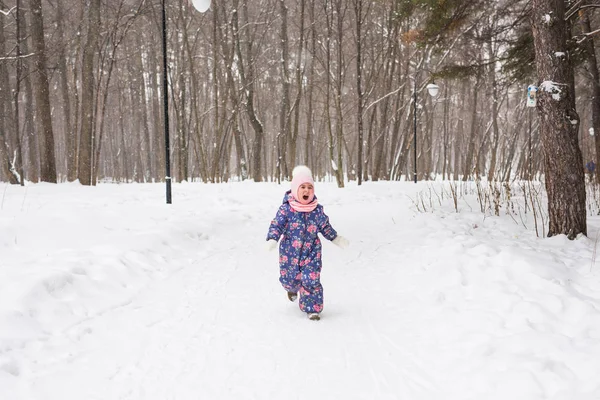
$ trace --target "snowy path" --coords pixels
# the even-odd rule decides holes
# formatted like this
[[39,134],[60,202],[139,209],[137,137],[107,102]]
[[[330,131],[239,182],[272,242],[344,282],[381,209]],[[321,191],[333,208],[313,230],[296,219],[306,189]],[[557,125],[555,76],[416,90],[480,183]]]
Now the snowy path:
[[[42,186],[7,197],[1,215],[12,237],[0,243],[8,257],[3,267],[37,268],[38,278],[23,279],[10,307],[0,308],[0,400],[151,399],[423,399],[591,399],[600,396],[600,341],[600,275],[589,267],[594,243],[586,238],[572,243],[562,238],[540,240],[508,218],[484,218],[478,213],[417,214],[410,201],[416,189],[409,185],[370,184],[367,190],[352,186],[341,191],[328,184],[316,188],[334,227],[352,242],[345,252],[326,242],[324,246],[325,310],[321,322],[311,322],[288,300],[278,283],[277,254],[263,251],[265,232],[282,196],[283,188],[273,185],[232,184],[228,185],[176,185],[173,206],[162,206],[159,186],[118,187],[101,186],[69,205],[60,204],[57,193]],[[50,238],[52,225],[61,223],[61,238]],[[24,249],[46,239],[46,243],[25,257]],[[36,224],[39,238],[26,228]],[[9,322],[16,330],[1,334]]]

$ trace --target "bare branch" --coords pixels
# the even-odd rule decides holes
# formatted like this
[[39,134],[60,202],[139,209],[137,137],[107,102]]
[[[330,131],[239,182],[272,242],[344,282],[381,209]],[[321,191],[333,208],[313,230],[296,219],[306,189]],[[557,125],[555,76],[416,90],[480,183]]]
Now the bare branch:
[[14,56],[0,57],[0,61],[13,61],[19,59],[27,58],[31,57],[35,55],[35,53],[31,53],[27,54],[22,54],[18,56]]
[[0,10],[0,14],[1,12],[4,16],[8,16],[12,11],[16,9],[16,6],[15,6],[11,8],[7,11]]
[[596,30],[591,32],[583,33],[574,37],[575,40],[576,38],[576,43],[579,44],[586,40],[587,39],[591,38],[594,35],[600,33],[600,29],[598,29]]
[[567,12],[565,16],[565,20],[568,20],[574,15],[578,12],[584,9],[589,8],[600,8],[600,4],[592,4],[584,5],[580,6],[582,0],[578,0]]

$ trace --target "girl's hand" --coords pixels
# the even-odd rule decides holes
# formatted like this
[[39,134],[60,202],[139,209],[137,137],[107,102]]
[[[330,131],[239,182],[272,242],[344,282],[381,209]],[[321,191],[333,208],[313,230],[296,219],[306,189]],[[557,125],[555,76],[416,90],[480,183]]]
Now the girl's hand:
[[268,251],[273,251],[277,246],[277,241],[273,239],[269,239],[266,243],[265,248]]
[[349,241],[345,238],[339,235],[331,242],[335,245],[343,249],[349,246]]

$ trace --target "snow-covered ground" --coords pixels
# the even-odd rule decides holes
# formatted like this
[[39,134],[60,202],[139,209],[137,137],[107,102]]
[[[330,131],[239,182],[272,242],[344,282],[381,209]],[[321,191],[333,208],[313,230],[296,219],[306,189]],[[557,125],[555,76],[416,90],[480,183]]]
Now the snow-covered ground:
[[591,400],[600,398],[600,268],[595,252],[600,218],[589,217],[589,236],[570,241],[563,237],[537,238],[531,220],[526,225],[502,211],[500,217],[483,216],[474,195],[461,199],[458,214],[449,199],[425,213],[416,211],[417,192],[429,192],[438,184],[383,182],[338,188],[332,183],[316,183],[316,193],[335,229],[352,243],[346,251],[324,242],[322,283],[325,291],[325,309],[320,322],[309,321],[286,296],[279,284],[277,254],[264,251],[266,231],[288,185],[244,182],[214,185],[195,183],[173,185],[173,205],[165,205],[163,184],[81,186],[77,184],[4,186],[0,189],[0,400],[234,399],[283,399],[536,400]]

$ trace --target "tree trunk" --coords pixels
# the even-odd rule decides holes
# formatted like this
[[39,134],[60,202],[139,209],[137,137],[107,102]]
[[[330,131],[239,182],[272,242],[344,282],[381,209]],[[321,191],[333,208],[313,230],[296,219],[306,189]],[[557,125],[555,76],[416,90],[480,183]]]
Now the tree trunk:
[[539,82],[537,109],[540,116],[540,129],[544,155],[545,181],[548,198],[549,223],[548,236],[564,234],[570,239],[575,239],[579,233],[587,234],[586,219],[586,197],[582,155],[578,143],[579,117],[574,107],[574,90],[570,83],[574,77],[570,58],[566,46],[567,29],[565,23],[565,2],[560,0],[533,0],[532,5],[531,21],[533,32],[537,73]]
[[71,71],[70,82],[70,87],[74,88],[71,93],[72,97],[72,111],[73,115],[72,134],[75,140],[71,143],[71,147],[74,154],[75,169],[74,171],[75,175],[73,180],[78,179],[79,153],[79,146],[81,127],[80,90],[77,89],[81,83],[80,76],[81,70],[79,66],[81,61],[81,56],[83,49],[82,43],[83,37],[82,32],[85,21],[85,17],[86,7],[82,4],[78,9],[77,20],[79,24],[76,29],[76,34],[72,41],[71,45],[73,49],[73,53],[69,54],[71,59],[68,63],[68,67]]
[[[221,150],[217,145],[221,143],[224,135],[224,129],[226,117],[227,95],[227,89],[222,91],[218,77],[219,52],[217,50],[217,44],[220,40],[224,55],[231,55],[230,51],[226,47],[226,34],[222,34],[221,38],[217,39],[217,27],[221,25],[219,18],[219,13],[226,14],[225,8],[225,4],[215,4],[213,15],[213,53],[214,61],[212,64],[212,71],[213,77],[212,81],[213,97],[213,122],[211,144],[207,149],[210,160],[207,164],[210,165],[209,179],[212,183],[216,182],[217,177],[216,175],[219,163],[219,157]],[[234,15],[235,20],[230,22],[234,38],[232,45],[233,53],[237,48],[235,41],[236,24],[239,10],[237,9],[238,5],[235,4],[236,11]],[[232,69],[233,59],[232,55],[224,62],[228,63],[226,68]],[[228,71],[228,75],[234,72]],[[227,20],[224,17],[223,21]],[[235,107],[239,106],[236,103]]]
[[[584,55],[589,71],[589,82],[591,87],[592,95],[591,109],[592,115],[592,125],[594,132],[595,156],[595,161],[597,166],[600,166],[600,76],[595,51],[594,36],[589,36],[583,41],[583,46],[585,50]],[[591,26],[589,16],[587,11],[580,11],[582,33],[586,34],[591,32]],[[600,174],[596,172],[595,176],[598,183],[600,183]]]
[[[179,182],[187,181],[190,176],[189,167],[190,143],[189,130],[191,118],[187,116],[189,107],[188,104],[193,103],[192,98],[196,97],[196,93],[192,93],[189,86],[187,77],[195,75],[194,64],[185,62],[190,58],[187,53],[190,49],[188,34],[188,29],[182,29],[179,33],[179,41],[181,42],[181,51],[177,52],[176,60],[179,68],[178,89],[174,105],[180,104],[177,110],[177,136],[178,172],[177,177]],[[185,14],[191,11],[179,0],[178,8],[180,21],[186,21]]]
[[324,2],[324,11],[326,16],[327,38],[325,41],[325,68],[326,80],[325,87],[325,120],[328,142],[328,151],[329,165],[326,170],[333,169],[333,174],[337,175],[333,165],[334,163],[334,144],[332,122],[331,107],[332,77],[333,71],[331,49],[331,39],[333,36],[333,11],[329,12],[329,2]]
[[[142,125],[143,123],[141,113],[132,113],[131,117],[127,119],[128,126],[131,133],[129,136],[134,149],[139,151],[133,151],[134,161],[133,180],[139,183],[144,181],[144,169],[142,159],[142,154],[147,152],[143,144],[143,130]],[[128,100],[132,110],[142,108],[142,101],[139,88],[143,86],[142,69],[138,70],[135,63],[128,63],[127,68],[128,78],[125,83],[129,85],[125,89],[125,93],[124,97]],[[128,49],[127,53],[135,57],[136,49]],[[96,159],[96,165],[99,165],[99,156]],[[95,168],[96,175],[98,175],[98,168]],[[119,110],[126,112],[122,106]]]
[[456,124],[454,143],[454,156],[453,179],[454,181],[458,181],[460,176],[461,171],[464,172],[464,165],[462,164],[463,158],[462,156],[465,152],[464,146],[465,136],[464,119],[463,114],[467,107],[466,105],[467,81],[463,81],[460,88],[459,99],[461,103],[459,109],[459,113]]
[[434,98],[429,95],[428,90],[424,95],[424,103],[428,103],[426,108],[424,108],[425,120],[425,128],[422,133],[422,143],[423,165],[421,169],[422,173],[422,179],[427,181],[431,179],[433,173],[435,173],[434,149],[435,145],[435,128],[435,113],[436,103]]
[[362,184],[362,180],[363,139],[363,129],[364,95],[362,89],[362,36],[363,0],[354,0],[354,8],[356,19],[356,53],[357,51],[356,64],[357,108],[357,129],[358,133],[357,138],[358,151],[356,167],[357,169],[356,174],[358,182],[358,186]]
[[344,134],[343,130],[344,122],[342,107],[343,92],[344,70],[345,66],[343,56],[343,17],[345,14],[345,10],[342,10],[342,0],[335,1],[336,21],[337,25],[336,30],[337,35],[336,46],[336,94],[335,98],[336,120],[336,147],[335,162],[337,167],[335,171],[337,184],[340,189],[344,187],[343,159],[342,154],[344,143]]
[[[304,93],[303,88],[303,80],[304,76],[303,74],[302,57],[297,57],[295,69],[296,95],[293,107],[294,116],[290,142],[291,150],[289,151],[297,157],[297,143],[299,132],[300,108],[302,98]],[[304,49],[305,43],[305,0],[300,0],[300,16],[299,37],[297,51],[296,49],[298,55],[304,54],[306,50]],[[306,163],[306,160],[299,161]]]
[[444,180],[449,179],[450,175],[448,169],[448,149],[449,145],[448,140],[448,132],[449,110],[449,103],[448,92],[449,94],[448,83],[444,87],[444,92],[443,99],[444,97],[443,111],[443,125],[442,129],[443,139],[443,155],[442,178]]
[[[491,63],[489,67],[489,78],[491,86],[491,102],[490,107],[492,114],[492,123],[491,151],[489,168],[488,173],[488,180],[489,182],[493,181],[496,173],[497,154],[500,136],[498,120],[498,113],[500,106],[500,101],[498,98],[498,86],[496,74],[496,67],[495,63]],[[496,49],[493,42],[491,33],[487,42],[488,51],[491,57],[495,57],[496,53]]]
[[[157,181],[164,182],[165,158],[163,114],[160,101],[162,92],[159,88],[161,80],[161,65],[162,61],[157,52],[157,46],[150,45],[147,49],[148,53],[149,64],[153,70],[153,73],[149,72],[149,86],[151,94],[150,98],[151,106],[151,137],[153,153],[153,165],[155,166],[152,177],[153,181]],[[162,34],[161,31],[160,17],[154,14],[155,19],[144,22],[155,25],[159,28],[148,35],[149,39],[153,42],[159,41]]]
[[95,112],[94,111],[95,88],[94,81],[94,57],[99,34],[100,16],[100,0],[90,0],[88,8],[88,32],[86,41],[83,51],[81,87],[81,108],[82,112],[81,121],[81,130],[79,152],[78,178],[81,184],[90,186],[92,184],[93,162],[92,158],[93,150],[93,136]]
[[[313,152],[313,139],[314,109],[313,102],[315,91],[314,83],[316,75],[315,69],[315,62],[311,61],[309,64],[309,70],[307,74],[309,84],[307,88],[307,102],[308,102],[306,118],[306,134],[304,154],[304,162],[316,173]],[[310,0],[309,16],[310,20],[310,54],[316,54],[317,42],[315,20],[315,0]]]
[[[189,152],[188,147],[188,140],[186,118],[185,111],[187,107],[188,97],[188,93],[185,76],[187,72],[185,68],[185,62],[179,58],[178,62],[179,72],[176,85],[176,93],[173,97],[173,106],[175,110],[176,120],[176,130],[174,155],[176,153],[176,171],[175,175],[176,181],[180,182],[187,181],[189,173],[188,168],[188,156]],[[215,166],[214,174],[217,175],[218,168]],[[219,146],[219,152],[223,151]]]
[[[39,182],[39,172],[40,162],[38,141],[38,137],[35,126],[33,85],[32,84],[32,66],[35,71],[35,65],[31,65],[35,60],[18,56],[19,59],[17,63],[19,87],[15,96],[20,100],[14,104],[19,106],[18,114],[21,115],[20,110],[21,103],[24,103],[24,116],[23,121],[17,116],[16,135],[18,142],[18,151],[21,161],[17,163],[21,169],[20,173],[23,183],[26,179],[35,183]],[[21,55],[26,55],[32,52],[29,48],[28,43],[28,27],[26,21],[25,13],[21,11],[17,23],[19,30],[19,50]],[[21,82],[23,85],[23,97],[19,98],[20,94]]]
[[[240,35],[239,24],[238,20],[239,8],[238,0],[234,0],[233,26],[234,32],[234,41],[240,69],[239,73],[244,89],[246,111],[255,135],[252,147],[252,176],[255,182],[259,182],[263,181],[261,163],[263,157],[262,150],[264,134],[264,128],[262,123],[258,118],[257,112],[255,108],[255,65],[253,51],[253,42],[248,32],[243,41]],[[247,32],[249,28],[247,0],[242,0],[242,19],[244,30]],[[244,41],[245,46],[241,46]]]
[[[223,60],[225,75],[225,81],[222,85],[223,89],[219,89],[219,80],[213,79],[214,84],[213,87],[217,93],[223,92],[222,100],[223,104],[222,108],[226,109],[228,95],[232,106],[231,117],[232,125],[231,129],[235,146],[236,154],[236,167],[238,175],[244,180],[248,179],[248,169],[244,135],[240,127],[241,97],[236,88],[234,74],[236,73],[233,65],[235,56],[235,42],[230,46],[227,45],[228,37],[227,24],[219,22],[219,8],[216,4],[213,13],[213,28],[212,32],[213,42],[213,56],[215,60],[222,58]],[[217,62],[212,62],[213,68],[213,76],[219,76],[217,69]],[[215,101],[215,109],[219,109],[219,100],[218,95],[214,95]],[[221,43],[222,53],[218,51],[218,43]],[[222,26],[223,30],[218,30],[216,26]]]
[[291,78],[289,68],[290,63],[289,46],[289,41],[287,28],[288,24],[288,10],[284,0],[279,0],[279,7],[281,18],[280,36],[281,52],[280,64],[281,66],[281,85],[282,95],[279,114],[279,128],[278,141],[282,149],[288,147],[287,151],[283,151],[278,162],[278,172],[277,176],[286,176],[291,179],[291,170],[295,162],[296,145],[294,139],[291,134],[291,117],[290,94],[290,82]]
[[34,58],[35,68],[34,74],[35,84],[35,90],[37,115],[42,132],[40,136],[40,175],[41,181],[55,183],[57,182],[54,141],[49,93],[49,85],[46,64],[43,21],[41,0],[30,0],[31,14],[31,26],[32,42],[35,54]]
[[[64,127],[64,132],[66,152],[67,180],[69,183],[77,179],[77,136],[73,128],[69,94],[68,73],[66,60],[67,58],[64,46],[59,46],[57,63],[59,86],[62,103],[62,112]],[[65,43],[64,30],[64,19],[63,0],[57,0],[56,5],[56,30],[57,38],[59,43]]]
[[[11,161],[10,156],[10,148],[6,132],[14,130],[13,120],[8,117],[12,110],[10,99],[11,99],[7,64],[3,61],[0,65],[0,180],[4,179],[8,180],[11,184],[15,184],[19,183],[17,176],[14,172],[14,166]],[[4,30],[4,18],[0,17],[0,56],[6,56],[6,40]]]
[[[113,22],[106,32],[109,39],[104,41],[103,51],[100,57],[100,67],[101,74],[96,85],[96,100],[94,101],[95,107],[92,144],[93,150],[92,177],[92,185],[95,185],[97,181],[100,158],[104,141],[104,128],[106,121],[106,117],[112,76],[116,65],[117,59],[116,55],[119,47],[131,26],[130,21],[134,19],[137,13],[133,13],[123,25],[123,30],[119,31],[119,24],[121,22],[121,11],[123,10],[124,0],[122,0],[117,8],[117,13]],[[104,77],[104,89],[101,91],[101,83]],[[141,156],[138,146],[135,156]],[[137,118],[137,113],[132,113],[133,118]],[[98,100],[101,93],[102,95],[102,101]],[[129,62],[128,65],[132,66],[134,62]],[[134,134],[139,134],[139,128]],[[135,56],[130,58],[135,61]]]
[[467,181],[471,176],[472,171],[477,168],[474,163],[476,142],[477,136],[477,117],[478,95],[480,80],[480,73],[478,73],[475,85],[473,89],[472,104],[471,121],[470,132],[468,141],[464,167],[463,172],[463,181]]
[[144,65],[142,52],[143,47],[139,35],[136,39],[137,46],[137,50],[135,54],[135,59],[136,69],[139,74],[139,78],[137,79],[140,97],[138,99],[139,103],[137,105],[141,111],[141,121],[143,137],[143,143],[141,151],[143,152],[145,160],[145,167],[143,173],[145,182],[151,182],[154,175],[154,170],[152,154],[153,149],[150,137],[150,133],[147,98],[147,82],[144,76]]

